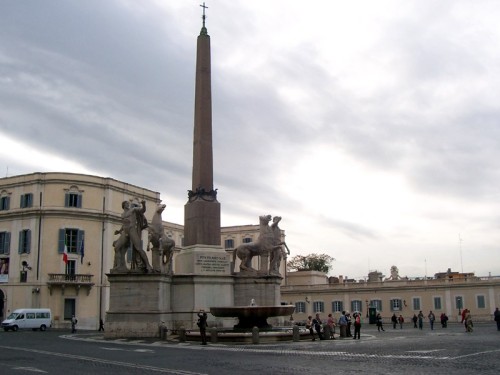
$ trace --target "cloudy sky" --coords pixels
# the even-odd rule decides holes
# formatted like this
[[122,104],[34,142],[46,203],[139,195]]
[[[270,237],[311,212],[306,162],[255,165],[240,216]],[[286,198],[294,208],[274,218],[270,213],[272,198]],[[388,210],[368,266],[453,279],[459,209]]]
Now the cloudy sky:
[[[393,1],[206,0],[208,33],[211,37],[214,150],[214,183],[222,209],[222,225],[257,224],[259,214],[281,215],[291,254],[326,253],[335,258],[331,274],[360,278],[375,269],[389,276],[391,265],[397,265],[402,276],[428,276],[448,270],[500,275],[500,27],[500,2],[487,0]],[[163,219],[183,224],[183,212],[191,179],[196,39],[201,29],[201,1],[183,0],[73,0],[0,0],[0,177],[43,171],[66,171],[107,176],[158,191],[167,206]]]

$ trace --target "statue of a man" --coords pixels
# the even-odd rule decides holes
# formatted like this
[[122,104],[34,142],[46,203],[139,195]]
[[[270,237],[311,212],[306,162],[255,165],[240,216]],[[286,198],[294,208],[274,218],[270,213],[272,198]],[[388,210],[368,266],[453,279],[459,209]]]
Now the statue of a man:
[[271,230],[273,234],[273,247],[271,251],[270,258],[270,274],[280,275],[280,267],[281,261],[283,257],[283,249],[282,247],[283,243],[281,239],[281,230],[278,225],[282,218],[278,216],[273,217],[273,222],[271,226]]
[[144,215],[146,208],[145,202],[143,199],[140,206],[127,201],[122,202],[123,213],[122,214],[122,225],[120,237],[114,242],[115,252],[115,270],[121,271],[125,267],[126,269],[124,258],[126,252],[126,248],[131,244],[133,253],[133,258],[138,255],[142,263],[141,267],[144,272],[151,272],[152,269],[147,258],[147,256],[141,245],[141,231],[147,227],[147,222]]

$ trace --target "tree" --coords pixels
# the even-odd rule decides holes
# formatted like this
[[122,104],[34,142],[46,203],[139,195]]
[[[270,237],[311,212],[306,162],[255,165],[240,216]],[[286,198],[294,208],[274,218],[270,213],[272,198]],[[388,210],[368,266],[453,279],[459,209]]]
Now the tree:
[[308,255],[297,255],[291,258],[287,263],[287,269],[290,271],[318,271],[328,273],[331,267],[331,263],[336,259],[326,254],[319,254],[313,253]]

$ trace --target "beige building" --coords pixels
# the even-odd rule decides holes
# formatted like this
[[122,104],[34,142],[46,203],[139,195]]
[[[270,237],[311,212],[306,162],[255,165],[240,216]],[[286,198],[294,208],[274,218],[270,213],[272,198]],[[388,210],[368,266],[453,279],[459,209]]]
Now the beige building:
[[[48,307],[53,311],[55,327],[68,327],[73,314],[77,315],[80,328],[96,329],[100,318],[104,319],[109,306],[109,285],[106,274],[113,268],[114,255],[113,242],[118,236],[114,233],[121,228],[122,201],[146,200],[146,218],[150,221],[157,203],[161,202],[159,193],[110,178],[70,173],[34,173],[0,179],[0,318],[4,318],[14,309],[26,307]],[[234,248],[242,243],[255,241],[260,233],[258,224],[221,228],[221,246],[232,254]],[[183,225],[164,222],[165,233],[176,242],[173,270],[176,270],[175,260],[183,245]],[[62,260],[65,244],[67,249],[67,264]],[[260,258],[255,256],[253,268],[259,267]],[[143,243],[147,245],[147,231],[143,231]],[[281,271],[284,275],[286,259],[281,264]],[[236,259],[236,268],[240,263]]]
[[474,320],[479,321],[492,320],[492,315],[495,307],[500,306],[500,276],[476,277],[473,273],[461,274],[449,271],[437,274],[433,278],[427,277],[413,279],[394,277],[383,279],[380,272],[371,272],[366,281],[343,280],[343,278],[327,278],[324,273],[313,271],[290,272],[287,276],[286,283],[281,289],[282,301],[294,305],[296,309],[294,315],[295,321],[303,321],[310,315],[318,313],[324,318],[332,312],[338,321],[342,311],[360,311],[364,317],[368,318],[369,308],[374,308],[376,312],[380,312],[386,323],[390,323],[390,318],[393,314],[402,315],[408,324],[414,315],[422,311],[426,318],[431,309],[438,320],[443,312],[449,317],[450,321],[457,321],[464,308],[469,309]]
[[[146,200],[146,218],[151,219],[156,206],[160,201],[160,193],[109,178],[71,173],[34,173],[0,179],[0,319],[16,308],[29,307],[48,307],[53,311],[55,327],[68,327],[71,316],[76,313],[80,328],[96,329],[109,307],[109,285],[106,275],[113,266],[114,256],[113,241],[118,238],[115,232],[121,228],[122,202],[126,200]],[[421,310],[426,314],[432,309],[438,316],[443,312],[455,320],[463,308],[470,309],[475,319],[489,320],[495,307],[500,305],[500,277],[482,277],[450,271],[436,274],[435,278],[407,279],[391,273],[391,277],[384,280],[381,273],[371,273],[365,281],[344,280],[340,278],[328,278],[320,272],[296,272],[285,274],[285,258],[281,263],[280,272],[284,277],[281,290],[281,302],[296,305],[295,321],[305,320],[308,315],[318,312],[324,316],[332,311],[338,317],[342,310],[367,312],[369,307],[374,307],[387,319],[394,313],[403,315],[406,321]],[[239,244],[255,241],[259,234],[259,225],[221,227],[221,246],[230,254]],[[183,247],[183,225],[164,222],[165,233],[176,242],[174,261],[174,272],[176,268],[176,257]],[[254,256],[254,268],[261,269],[267,261]],[[65,242],[68,254],[68,263],[62,262]],[[147,244],[147,232],[143,231],[143,243]],[[237,258],[235,268],[240,267]],[[286,234],[282,231],[283,241]]]

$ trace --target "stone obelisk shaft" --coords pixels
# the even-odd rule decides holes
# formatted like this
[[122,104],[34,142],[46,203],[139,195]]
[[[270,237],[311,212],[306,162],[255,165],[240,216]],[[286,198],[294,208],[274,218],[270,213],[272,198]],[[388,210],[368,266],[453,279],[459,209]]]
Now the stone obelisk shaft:
[[193,154],[192,188],[189,192],[188,201],[185,207],[184,246],[201,245],[220,245],[220,204],[215,197],[217,193],[213,185],[213,161],[212,138],[212,113],[210,39],[204,26],[197,40],[197,50],[195,96],[194,127]]

